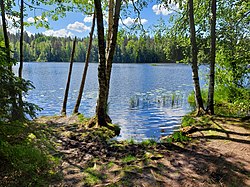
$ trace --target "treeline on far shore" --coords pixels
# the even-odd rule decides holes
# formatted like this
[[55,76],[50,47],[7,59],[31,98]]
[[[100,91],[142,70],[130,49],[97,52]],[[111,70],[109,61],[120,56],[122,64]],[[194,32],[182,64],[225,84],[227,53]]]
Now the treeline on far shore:
[[[116,48],[114,60],[115,63],[171,63],[180,62],[184,61],[184,57],[186,53],[190,50],[188,46],[187,48],[175,39],[156,35],[152,37],[144,35],[141,36],[129,35],[121,31],[118,35],[118,42]],[[69,37],[59,37],[47,36],[40,34],[29,35],[24,31],[24,62],[69,62],[72,48],[73,38]],[[75,53],[74,61],[79,62],[85,62],[86,54],[88,46],[89,40],[89,36],[84,38],[77,38],[77,45]],[[13,55],[14,59],[19,60],[19,46],[20,34],[18,33],[16,34],[9,34],[10,40],[12,47]],[[95,35],[93,42],[90,58],[90,62],[98,62],[98,45],[97,38]]]

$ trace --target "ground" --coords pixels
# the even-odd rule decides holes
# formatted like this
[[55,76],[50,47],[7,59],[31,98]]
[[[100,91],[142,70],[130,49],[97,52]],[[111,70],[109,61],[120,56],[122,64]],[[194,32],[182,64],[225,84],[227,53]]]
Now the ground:
[[249,119],[215,117],[195,118],[195,124],[199,124],[193,128],[187,128],[182,131],[189,137],[192,137],[192,141],[180,143],[157,143],[153,141],[146,141],[140,144],[135,143],[131,141],[120,142],[112,141],[107,141],[108,133],[105,129],[99,130],[96,129],[92,130],[84,128],[84,119],[79,120],[76,116],[67,118],[65,117],[44,117],[37,120],[37,123],[45,123],[51,128],[53,132],[51,136],[57,148],[57,153],[61,158],[61,164],[58,170],[62,173],[62,181],[53,184],[53,186],[141,186],[143,187],[164,186],[230,186],[241,187],[250,186],[250,124]]

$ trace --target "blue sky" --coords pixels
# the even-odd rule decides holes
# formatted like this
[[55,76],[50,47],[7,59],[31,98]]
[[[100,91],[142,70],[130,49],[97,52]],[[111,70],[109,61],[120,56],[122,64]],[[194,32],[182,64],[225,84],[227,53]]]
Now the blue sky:
[[[64,18],[61,18],[57,21],[52,21],[52,19],[48,17],[44,18],[50,23],[51,28],[47,30],[44,28],[38,28],[38,29],[34,26],[26,27],[25,29],[28,33],[32,34],[37,33],[42,33],[46,35],[60,36],[64,37],[65,36],[72,36],[83,37],[87,36],[90,30],[92,17],[81,14],[80,12],[68,12]],[[156,23],[161,17],[166,23],[168,26],[168,21],[171,14],[173,14],[174,10],[178,10],[178,6],[174,5],[170,5],[170,9],[166,7],[156,3],[151,3],[147,4],[149,5],[141,11],[141,22],[146,29]],[[25,17],[25,21],[30,23],[34,22],[34,18],[39,19],[41,15],[44,10],[38,9],[39,10],[31,11],[26,12],[29,14]],[[122,22],[128,27],[135,22],[136,15],[132,13],[132,14],[126,16],[122,15]],[[10,28],[9,31],[13,33],[18,31],[14,28]],[[123,28],[122,24],[120,24]],[[11,21],[10,22],[11,25]]]

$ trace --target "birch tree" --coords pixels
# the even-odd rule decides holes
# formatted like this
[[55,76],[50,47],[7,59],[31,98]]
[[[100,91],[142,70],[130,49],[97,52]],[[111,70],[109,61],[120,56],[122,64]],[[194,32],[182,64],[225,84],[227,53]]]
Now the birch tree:
[[196,105],[197,113],[197,115],[199,115],[204,111],[203,102],[201,94],[200,84],[199,80],[198,67],[198,59],[197,55],[198,55],[197,51],[196,36],[195,26],[194,17],[193,0],[189,0],[188,3],[188,13],[189,17],[190,35],[191,46],[192,56],[192,73],[194,88]]
[[211,0],[211,8],[212,12],[211,21],[211,32],[210,30],[211,36],[210,53],[210,73],[209,86],[208,95],[207,108],[207,112],[212,115],[214,114],[214,96],[215,74],[215,68],[216,50],[216,0]]
[[98,45],[99,53],[98,79],[99,86],[99,90],[97,103],[96,110],[96,121],[97,125],[102,126],[107,126],[107,105],[109,90],[110,79],[114,54],[116,45],[118,28],[119,20],[121,5],[121,0],[117,0],[114,5],[115,9],[113,14],[113,8],[114,1],[112,0],[109,1],[110,5],[109,11],[108,34],[109,41],[107,42],[107,46],[105,47],[104,27],[103,20],[103,10],[102,5],[100,0],[96,0],[94,1],[97,20]]

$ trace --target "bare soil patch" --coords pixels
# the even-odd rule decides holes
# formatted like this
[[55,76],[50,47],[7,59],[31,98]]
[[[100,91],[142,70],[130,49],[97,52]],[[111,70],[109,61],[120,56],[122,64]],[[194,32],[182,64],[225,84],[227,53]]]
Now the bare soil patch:
[[41,118],[36,122],[41,123],[46,123],[53,131],[52,138],[57,146],[57,154],[61,156],[61,163],[60,170],[63,176],[63,180],[52,186],[145,186],[143,187],[162,186],[234,186],[241,187],[250,186],[250,124],[249,120],[243,120],[235,118],[213,117],[206,121],[202,127],[196,127],[196,130],[189,135],[193,138],[191,142],[185,143],[146,143],[136,144],[132,142],[119,142],[107,140],[108,132],[104,129],[88,129],[84,127],[84,122],[79,122],[78,118],[75,116],[70,118],[60,117]]

